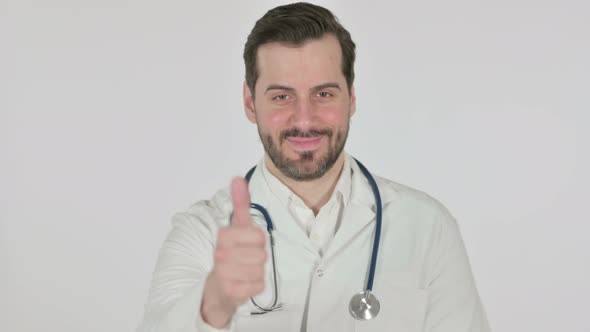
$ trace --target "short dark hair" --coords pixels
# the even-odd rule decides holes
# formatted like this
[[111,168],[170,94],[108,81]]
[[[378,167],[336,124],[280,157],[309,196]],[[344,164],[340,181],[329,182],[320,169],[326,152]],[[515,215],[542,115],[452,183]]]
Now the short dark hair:
[[342,54],[342,71],[346,79],[349,92],[354,80],[355,45],[351,38],[350,34],[339,22],[332,12],[323,7],[304,2],[300,2],[276,7],[270,10],[258,20],[249,35],[246,42],[243,55],[245,64],[245,78],[253,96],[255,87],[259,74],[257,67],[257,51],[260,46],[266,43],[277,42],[295,46],[299,46],[308,40],[319,39],[328,33],[334,34],[339,42]]

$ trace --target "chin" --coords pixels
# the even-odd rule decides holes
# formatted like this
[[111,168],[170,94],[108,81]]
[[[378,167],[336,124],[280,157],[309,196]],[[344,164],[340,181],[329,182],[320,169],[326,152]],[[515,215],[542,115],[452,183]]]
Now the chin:
[[325,153],[322,153],[322,151],[316,150],[310,150],[308,151],[296,151],[292,154],[296,157],[292,159],[297,162],[306,164],[313,163],[317,162],[319,160],[323,157]]

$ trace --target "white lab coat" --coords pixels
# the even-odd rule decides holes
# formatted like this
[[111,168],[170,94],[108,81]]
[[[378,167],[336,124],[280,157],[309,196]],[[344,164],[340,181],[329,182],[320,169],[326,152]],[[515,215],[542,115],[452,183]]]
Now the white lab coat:
[[[279,276],[279,300],[285,306],[283,310],[262,315],[250,315],[254,308],[249,301],[239,308],[231,323],[231,331],[297,331],[318,332],[322,331],[471,332],[485,332],[490,330],[474,281],[464,245],[456,221],[442,205],[426,194],[379,177],[375,177],[382,196],[383,216],[381,239],[373,291],[381,303],[381,312],[371,321],[357,321],[349,314],[349,301],[352,295],[363,290],[366,284],[375,226],[375,201],[369,185],[356,163],[349,159],[353,171],[351,197],[343,213],[341,225],[323,257],[319,255],[304,232],[271,193],[260,171],[255,172],[250,182],[251,200],[266,207],[275,224],[276,264]],[[218,230],[228,224],[232,206],[228,189],[218,192],[211,200],[198,202],[187,211],[176,215],[173,220],[173,228],[162,247],[154,275],[144,319],[138,330],[154,332],[198,331],[197,326],[202,323],[199,313],[202,291],[206,276],[213,266],[212,257]],[[259,304],[268,304],[272,296],[270,258],[267,267],[266,291],[257,297]]]

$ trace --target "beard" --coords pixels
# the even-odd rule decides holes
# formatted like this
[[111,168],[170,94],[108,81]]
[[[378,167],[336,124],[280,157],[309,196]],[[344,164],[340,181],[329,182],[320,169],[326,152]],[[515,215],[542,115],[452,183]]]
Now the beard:
[[[349,123],[347,123],[345,128],[338,130],[335,134],[333,129],[327,129],[303,131],[295,128],[284,130],[280,132],[278,142],[275,141],[271,135],[260,132],[259,127],[259,134],[265,150],[271,160],[283,175],[297,181],[310,181],[320,178],[333,167],[344,148],[348,134],[349,128]],[[287,157],[280,148],[288,137],[312,138],[326,136],[328,140],[328,150],[322,156],[320,151],[308,151],[298,152],[299,159],[295,160]]]

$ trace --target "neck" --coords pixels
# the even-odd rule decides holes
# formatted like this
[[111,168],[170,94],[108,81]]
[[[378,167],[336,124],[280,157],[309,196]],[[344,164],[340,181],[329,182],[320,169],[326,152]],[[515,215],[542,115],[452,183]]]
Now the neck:
[[277,168],[267,155],[265,155],[265,162],[268,170],[284,184],[304,202],[314,213],[314,215],[317,215],[319,211],[329,200],[335,188],[343,168],[345,155],[341,153],[333,167],[329,170],[321,177],[317,179],[308,181],[297,181],[286,176]]

